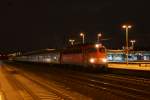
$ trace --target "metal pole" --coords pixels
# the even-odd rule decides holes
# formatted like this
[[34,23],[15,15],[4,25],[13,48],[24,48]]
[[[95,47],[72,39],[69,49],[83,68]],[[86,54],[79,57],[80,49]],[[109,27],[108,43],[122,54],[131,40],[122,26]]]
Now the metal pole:
[[134,42],[131,42],[132,46],[132,50],[134,47]]
[[126,27],[126,63],[128,66],[128,27]]
[[97,40],[98,44],[100,41],[99,40],[99,36],[97,36]]
[[71,45],[73,45],[73,42],[75,41],[71,41]]
[[100,43],[101,42],[100,38],[101,40],[101,33],[97,34],[97,42]]
[[83,33],[83,45],[85,42],[85,38]]
[[132,48],[133,50],[134,48],[135,40],[131,40]]
[[72,45],[73,45],[75,40],[70,39],[69,41],[71,44]]
[[134,46],[135,42],[133,42],[133,48],[134,50]]

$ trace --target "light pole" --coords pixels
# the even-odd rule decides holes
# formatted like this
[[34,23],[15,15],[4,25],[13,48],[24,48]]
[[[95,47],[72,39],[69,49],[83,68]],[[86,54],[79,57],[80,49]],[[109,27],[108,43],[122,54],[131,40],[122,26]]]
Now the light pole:
[[134,45],[136,41],[134,40],[129,41],[131,42],[132,48],[133,49],[134,49]]
[[97,41],[99,44],[100,40],[100,39],[102,35],[103,34],[99,33],[97,35]]
[[82,42],[84,45],[85,41],[85,34],[84,33],[80,33],[80,35],[82,38]]
[[69,41],[71,44],[72,45],[73,45],[75,40],[71,39],[69,39]]
[[126,31],[126,50],[125,48],[126,52],[126,62],[128,66],[128,30],[133,26],[129,25],[123,25],[122,28],[124,28]]

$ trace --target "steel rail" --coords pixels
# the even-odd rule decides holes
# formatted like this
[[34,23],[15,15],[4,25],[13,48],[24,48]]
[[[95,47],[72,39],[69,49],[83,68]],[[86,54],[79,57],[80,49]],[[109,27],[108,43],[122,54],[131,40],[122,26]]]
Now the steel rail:
[[[89,83],[92,85],[90,86],[95,86],[96,84],[97,87],[102,85],[105,86],[101,89],[106,89],[112,91],[112,89],[115,89],[120,91],[121,90],[123,92],[127,92],[123,94],[129,94],[132,99],[133,97],[137,99],[141,98],[141,100],[143,95],[145,100],[145,96],[147,98],[149,98],[150,94],[150,92],[149,91],[145,91],[141,89],[137,89],[130,87],[124,86],[117,84],[115,84],[109,81],[109,84],[107,81],[107,84],[104,80],[104,82],[100,80],[94,80],[93,77],[88,77],[88,78],[89,79],[84,79],[87,78],[87,76],[85,78],[85,74],[84,76],[78,75],[69,74],[68,76],[67,74],[65,78],[70,77],[68,80],[73,79],[77,80],[73,82],[75,82],[79,80],[81,81],[79,82],[85,82],[85,84]],[[110,89],[108,89],[109,86]],[[149,88],[148,86],[147,88]]]
[[[40,81],[37,80],[30,77],[32,76],[29,76],[30,74],[29,75],[25,74],[26,73],[21,70],[19,70],[15,68],[10,67],[12,70],[16,72],[16,71],[22,76],[29,80],[38,85],[49,92],[51,92],[57,95],[60,99],[61,100],[72,100],[71,97],[70,97],[67,95],[63,94],[58,91],[53,89],[48,86],[47,87],[44,83],[43,85],[43,81],[38,82]],[[42,100],[37,98],[36,98],[35,100]],[[28,91],[32,94],[34,94],[30,92],[32,91]],[[35,95],[32,96],[35,97]],[[38,97],[40,98],[39,95]],[[16,81],[17,81],[17,80],[16,79]]]
[[[10,75],[8,75],[7,78],[12,84],[13,86],[16,85],[17,85],[17,88],[21,88],[19,89],[23,90],[23,93],[29,95],[30,95],[30,97],[34,100],[42,100],[42,98],[45,99],[43,97],[38,95],[39,94],[32,91],[34,90],[32,90],[26,85],[21,82],[13,75],[12,74],[10,78]],[[26,76],[21,74],[21,76],[22,76],[33,82],[35,84],[41,87],[45,90],[54,94],[58,96],[58,98],[57,96],[58,100],[72,100],[70,98],[66,96],[59,93],[60,92],[55,91],[50,88],[49,88],[46,86],[30,78]],[[12,69],[10,73],[10,70],[8,73],[10,74],[11,73],[16,74],[17,72],[20,76],[19,72],[14,69]],[[3,70],[8,71],[6,69]],[[23,99],[25,99],[24,97]]]
[[[80,74],[82,73],[73,72],[71,71],[67,71],[67,73],[65,73],[62,71],[55,70],[55,75],[53,76],[57,76],[60,77],[61,80],[65,82],[72,81],[75,85],[75,83],[81,85],[85,85],[93,88],[98,89],[104,90],[115,94],[117,95],[124,96],[127,98],[137,99],[142,100],[149,100],[150,98],[150,93],[137,88],[137,89],[131,87],[119,85],[120,84],[115,84],[110,81],[112,80],[110,80],[106,82],[106,80],[101,80],[99,79],[101,78],[90,75],[88,75],[84,73]],[[57,74],[63,73],[63,77],[61,77],[61,76]],[[50,75],[44,74],[43,75],[47,77]],[[112,76],[111,78],[113,79]],[[116,79],[115,77],[114,79]],[[122,81],[121,79],[120,81]],[[147,88],[149,88],[148,86]],[[75,74],[76,73],[78,74]]]

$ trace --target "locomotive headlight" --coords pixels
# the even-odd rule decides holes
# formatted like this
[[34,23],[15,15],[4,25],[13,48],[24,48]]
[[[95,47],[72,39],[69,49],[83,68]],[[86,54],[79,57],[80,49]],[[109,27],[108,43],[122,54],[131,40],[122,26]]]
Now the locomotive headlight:
[[104,58],[101,60],[106,63],[108,61],[106,60],[108,59]]
[[90,58],[89,61],[90,63],[94,63],[95,61],[95,59],[94,58]]

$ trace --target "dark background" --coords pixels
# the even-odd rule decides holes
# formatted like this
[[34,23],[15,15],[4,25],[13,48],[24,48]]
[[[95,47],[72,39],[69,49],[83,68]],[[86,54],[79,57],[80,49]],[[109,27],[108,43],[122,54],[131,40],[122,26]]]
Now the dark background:
[[0,51],[3,52],[26,51],[41,49],[46,48],[61,48],[65,47],[68,43],[69,38],[74,38],[77,42],[82,41],[78,33],[83,32],[86,34],[86,41],[90,42],[92,41],[96,41],[96,37],[97,33],[102,32],[102,39],[107,39],[102,42],[107,48],[112,49],[121,49],[124,44],[125,46],[125,30],[120,27],[124,24],[128,24],[132,25],[132,29],[129,30],[129,39],[134,39],[137,41],[135,45],[138,48],[150,48],[150,10],[149,1],[139,0],[115,0],[107,1],[109,0],[85,1],[81,1],[76,0],[72,1],[70,0],[66,1],[60,0],[59,1],[55,0],[5,0],[5,2],[0,1],[0,13],[1,11],[0,18]]

